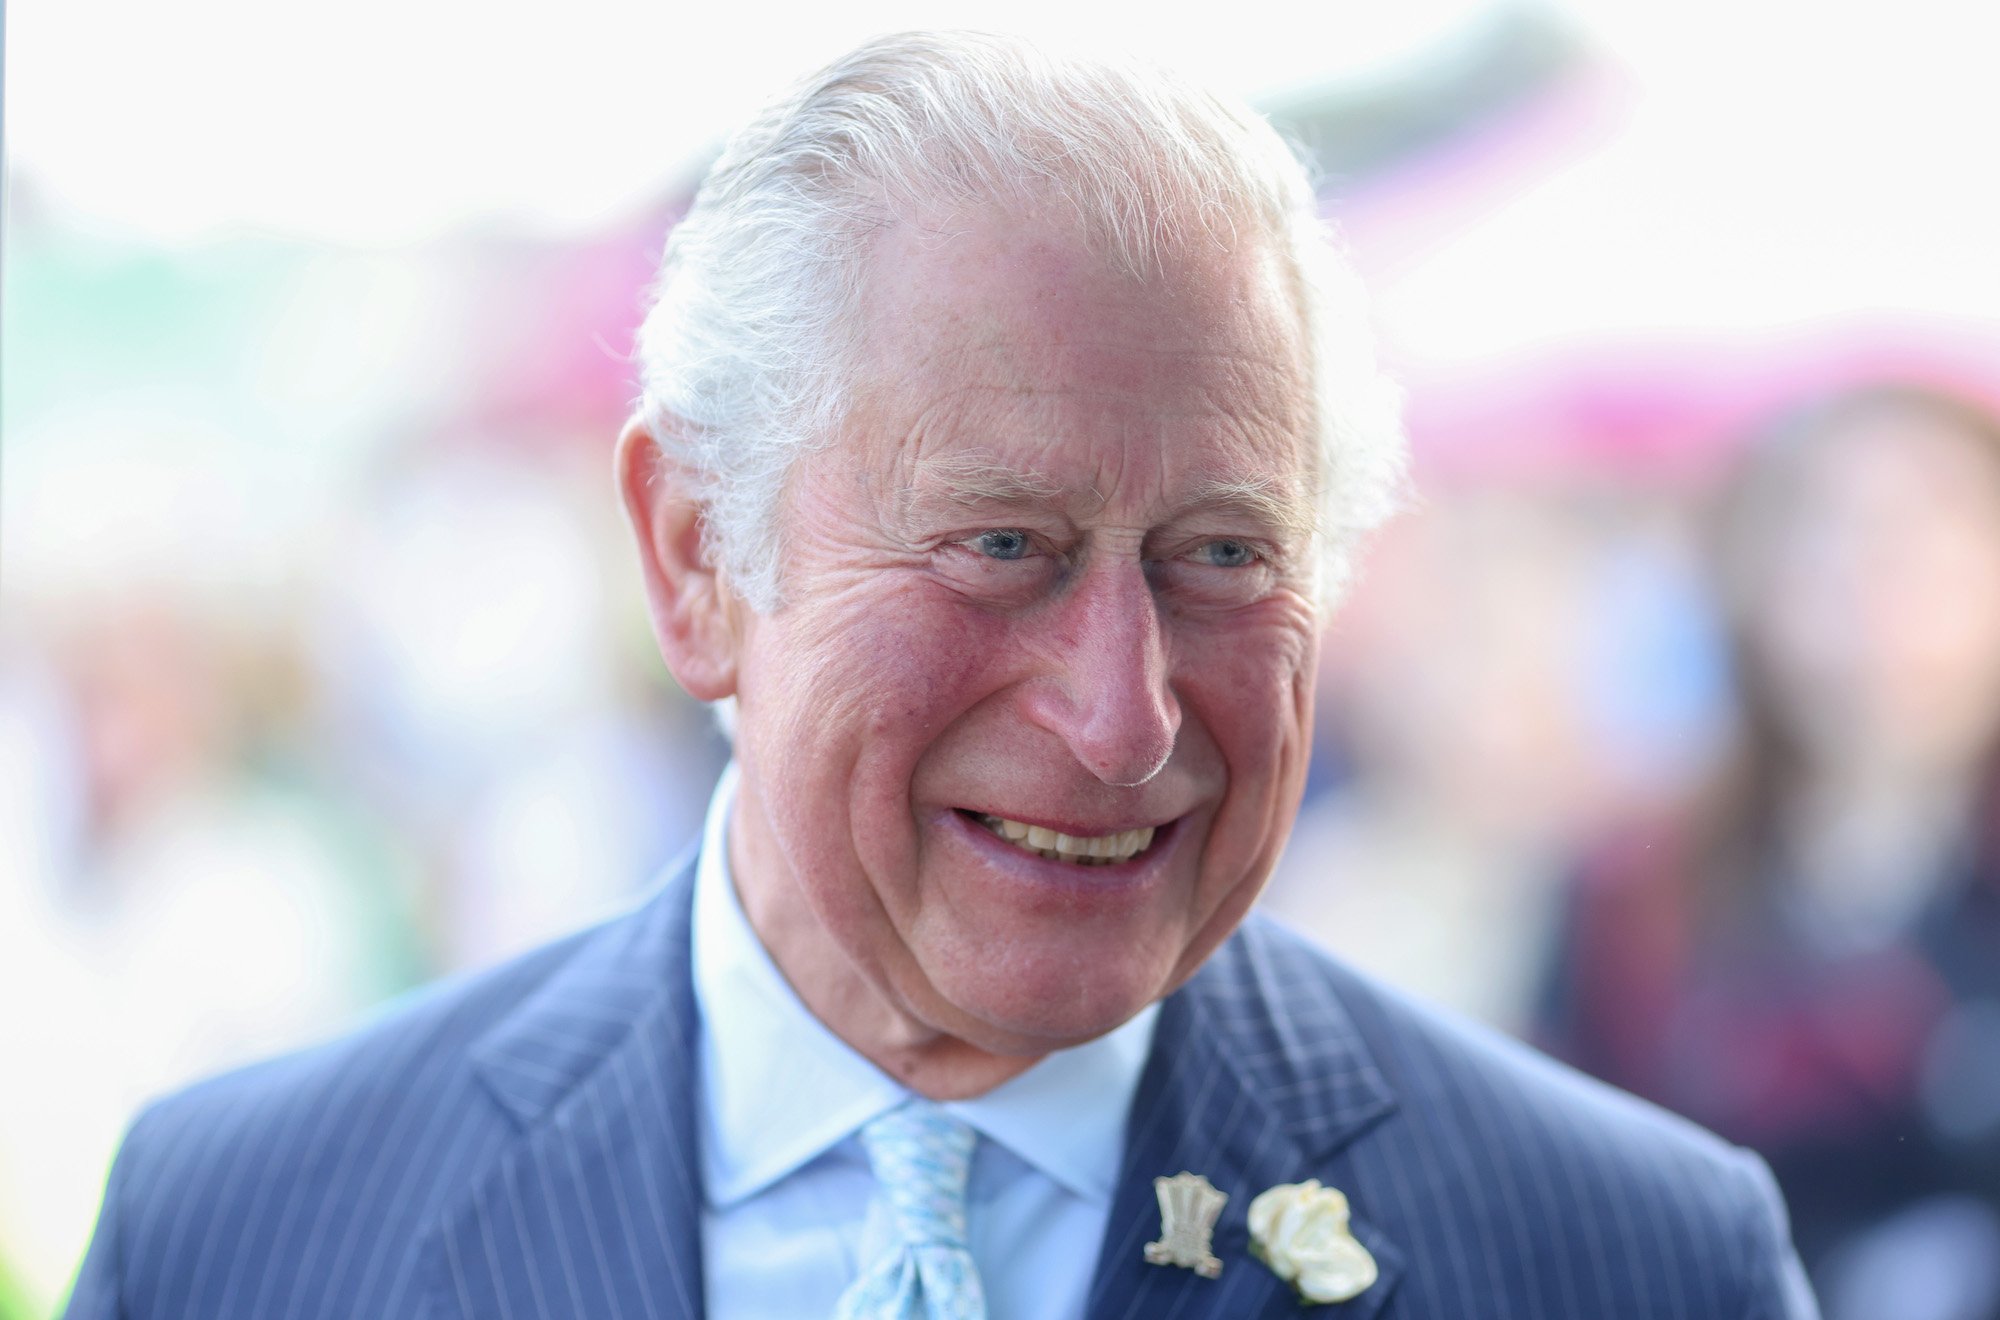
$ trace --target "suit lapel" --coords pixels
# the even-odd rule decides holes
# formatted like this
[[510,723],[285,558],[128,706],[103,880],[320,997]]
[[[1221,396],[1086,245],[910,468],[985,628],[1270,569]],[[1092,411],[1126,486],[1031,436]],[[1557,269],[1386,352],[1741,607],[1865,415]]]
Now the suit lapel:
[[[1390,1114],[1396,1101],[1343,1007],[1323,980],[1275,985],[1274,961],[1260,956],[1255,946],[1270,935],[1254,924],[1231,940],[1187,986],[1163,1003],[1152,1051],[1128,1123],[1126,1153],[1087,1310],[1089,1320],[1168,1320],[1289,1314],[1297,1305],[1291,1289],[1248,1253],[1247,1207],[1267,1187],[1317,1176],[1332,1183],[1327,1164],[1347,1145]],[[1161,1232],[1154,1178],[1185,1171],[1203,1174],[1230,1198],[1214,1228],[1213,1251],[1225,1264],[1217,1280],[1143,1261],[1143,1247]],[[1352,1229],[1377,1260],[1381,1277],[1349,1303],[1314,1310],[1328,1320],[1363,1320],[1380,1314],[1402,1270],[1402,1252],[1357,1212]]]
[[700,1188],[696,1118],[697,1020],[687,956],[693,869],[689,861],[645,908],[586,935],[562,969],[479,1042],[472,1058],[488,1088],[522,1128],[520,1137],[448,1213],[424,1247],[437,1311],[452,1316],[694,1317],[701,1315]]
[[[478,1043],[473,1064],[521,1133],[430,1233],[422,1249],[436,1311],[444,1316],[700,1317],[702,1310],[696,1013],[687,959],[693,867],[691,859],[644,909],[582,937],[564,967]],[[1270,934],[1254,920],[1164,1005],[1128,1123],[1125,1155],[1086,1312],[1090,1320],[1170,1320],[1291,1314],[1292,1292],[1248,1253],[1247,1203],[1267,1186],[1317,1176],[1337,1184],[1328,1162],[1395,1109],[1394,1096],[1333,990],[1317,977],[1274,983],[1285,961],[1258,952]],[[1230,1197],[1215,1228],[1213,1247],[1225,1268],[1217,1281],[1143,1262],[1143,1246],[1161,1230],[1153,1178],[1186,1170],[1203,1174]],[[1382,1270],[1377,1283],[1353,1301],[1313,1312],[1327,1320],[1375,1320],[1404,1268],[1402,1252],[1366,1220],[1365,1189],[1348,1188],[1358,1204],[1353,1227]]]

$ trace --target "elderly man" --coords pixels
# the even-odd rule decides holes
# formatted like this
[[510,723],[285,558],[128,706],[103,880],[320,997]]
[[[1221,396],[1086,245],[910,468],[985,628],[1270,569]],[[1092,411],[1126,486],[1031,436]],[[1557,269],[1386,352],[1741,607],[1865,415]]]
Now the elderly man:
[[1046,57],[1003,38],[912,35],[873,43],[801,85],[732,142],[673,238],[641,344],[645,396],[616,453],[661,652],[686,690],[730,708],[737,764],[717,791],[700,851],[637,912],[404,1006],[356,1037],[199,1086],[144,1113],[117,1163],[74,1316],[1230,1317],[1285,1314],[1307,1301],[1346,1317],[1794,1317],[1811,1315],[1776,1196],[1755,1159],[1506,1043],[1402,1001],[1247,914],[1285,841],[1306,774],[1317,636],[1356,535],[1388,506],[1397,468],[1393,403],[1369,364],[1300,171],[1257,117],[1153,72]]

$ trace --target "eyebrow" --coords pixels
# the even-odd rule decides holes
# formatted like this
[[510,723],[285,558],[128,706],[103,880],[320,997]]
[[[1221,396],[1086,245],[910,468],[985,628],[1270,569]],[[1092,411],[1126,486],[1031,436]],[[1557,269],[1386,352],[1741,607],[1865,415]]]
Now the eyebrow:
[[[946,496],[955,502],[968,505],[991,503],[1043,503],[1061,499],[1068,492],[1061,484],[1040,473],[1007,466],[982,453],[974,452],[921,459],[918,465],[918,480],[907,494],[915,497],[921,493],[917,487],[931,484],[926,478],[937,481]],[[1089,494],[1101,501],[1102,497],[1093,489]]]
[[[983,453],[976,452],[921,459],[916,480],[904,493],[905,508],[935,492],[963,506],[1046,504],[1062,500],[1071,490],[1043,473],[1008,466]],[[1172,511],[1175,518],[1200,510],[1238,514],[1278,532],[1307,538],[1317,529],[1311,502],[1289,484],[1270,478],[1208,481],[1200,484]],[[1084,493],[1101,506],[1104,496],[1093,488]]]
[[1211,509],[1238,513],[1274,530],[1302,537],[1311,536],[1317,528],[1311,505],[1293,486],[1269,478],[1250,480],[1219,480],[1202,483],[1176,512]]

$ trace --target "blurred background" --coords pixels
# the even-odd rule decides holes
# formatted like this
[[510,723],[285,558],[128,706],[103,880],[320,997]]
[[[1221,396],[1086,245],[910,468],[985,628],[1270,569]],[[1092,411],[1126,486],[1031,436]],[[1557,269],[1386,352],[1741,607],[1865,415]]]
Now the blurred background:
[[1991,1320],[2000,1314],[2000,573],[2000,187],[1992,168],[1997,22],[1984,7],[1933,0],[1836,7],[1786,0],[1238,3],[1176,21],[1048,3],[852,3],[783,15],[632,0],[576,0],[556,18],[462,1],[14,0],[5,11],[6,180],[0,329],[0,1318],[45,1314],[77,1265],[121,1128],[143,1099],[206,1072],[339,1031],[403,988],[500,957],[631,901],[693,832],[726,749],[653,653],[610,482],[609,450],[634,391],[625,357],[660,243],[722,135],[775,87],[872,33],[915,25],[996,26],[1136,50],[1251,97],[1312,155],[1408,398],[1420,500],[1378,543],[1326,646],[1314,781],[1267,906],[1352,960],[1754,1145],[1777,1167],[1830,1319]]

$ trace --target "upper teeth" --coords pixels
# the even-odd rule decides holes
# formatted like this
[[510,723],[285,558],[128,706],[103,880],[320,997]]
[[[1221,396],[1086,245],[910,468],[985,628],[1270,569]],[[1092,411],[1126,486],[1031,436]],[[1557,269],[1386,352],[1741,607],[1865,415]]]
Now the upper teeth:
[[1126,860],[1148,847],[1155,833],[1154,827],[1143,827],[1100,836],[1076,837],[1042,827],[983,814],[979,820],[1001,838],[1046,857],[1089,865],[1104,865]]

